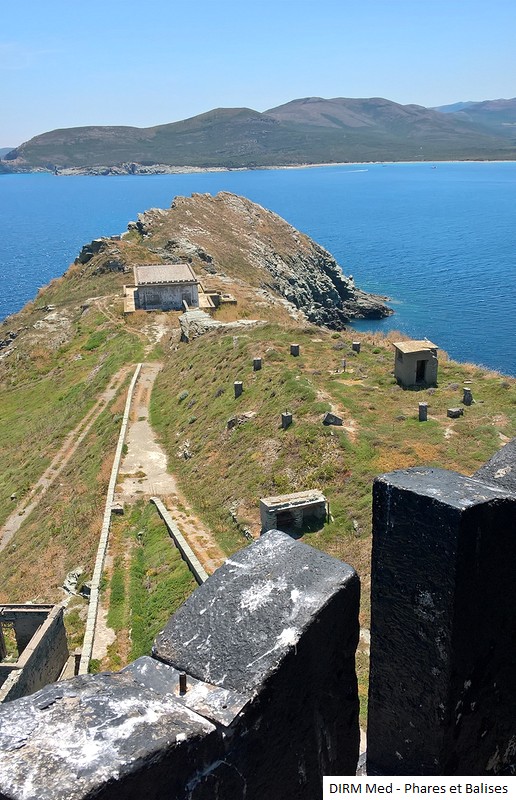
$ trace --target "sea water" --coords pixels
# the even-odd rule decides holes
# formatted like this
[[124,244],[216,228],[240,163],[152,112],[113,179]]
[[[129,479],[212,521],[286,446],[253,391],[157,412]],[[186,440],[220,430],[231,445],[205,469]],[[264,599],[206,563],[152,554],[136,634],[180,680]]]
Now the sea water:
[[428,338],[456,359],[475,362],[516,376],[516,163],[482,163],[441,163],[350,165],[297,169],[278,169],[150,176],[70,177],[37,174],[0,176],[0,320],[34,297],[38,288],[63,273],[85,243],[96,237],[122,232],[137,213],[151,207],[168,207],[175,196],[201,192],[231,191],[245,196],[276,212],[330,250],[347,275],[352,274],[358,287],[389,296],[395,315],[383,321],[353,323],[360,330],[399,330],[415,338]]

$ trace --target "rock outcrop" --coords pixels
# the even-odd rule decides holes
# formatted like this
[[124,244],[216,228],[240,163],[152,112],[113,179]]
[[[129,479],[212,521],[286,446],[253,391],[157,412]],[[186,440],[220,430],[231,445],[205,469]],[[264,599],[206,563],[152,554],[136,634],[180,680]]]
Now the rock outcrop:
[[366,293],[356,287],[352,277],[347,277],[329,252],[274,213],[242,197],[222,191],[217,196],[194,194],[191,198],[177,197],[169,210],[152,209],[138,216],[137,222],[130,223],[129,231],[142,237],[142,241],[151,252],[167,262],[187,261],[208,275],[229,276],[270,296],[286,300],[294,311],[299,310],[309,322],[341,330],[350,319],[372,318],[378,319],[393,313],[384,303],[386,298]]

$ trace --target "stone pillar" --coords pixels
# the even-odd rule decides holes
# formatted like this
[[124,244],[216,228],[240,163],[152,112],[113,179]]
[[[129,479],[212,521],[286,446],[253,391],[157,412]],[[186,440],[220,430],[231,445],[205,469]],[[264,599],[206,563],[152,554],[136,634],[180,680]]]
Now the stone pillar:
[[356,352],[358,355],[360,352],[361,345],[360,341],[353,341],[352,344],[352,351]]
[[473,403],[472,391],[471,387],[464,386],[463,391],[463,396],[462,403],[467,406],[469,406]]
[[427,421],[427,417],[428,405],[426,402],[422,402],[420,403],[419,404],[419,420],[420,422],[425,421]]
[[234,394],[235,398],[238,398],[243,392],[243,382],[241,381],[235,381],[234,384]]
[[282,412],[281,417],[281,426],[283,429],[287,429],[292,423],[293,417],[292,413],[285,411],[287,412]]
[[368,775],[477,775],[506,774],[514,760],[514,720],[516,716],[516,684],[514,680],[516,640],[509,632],[516,630],[516,584],[514,577],[516,542],[514,531],[516,496],[501,488],[451,472],[428,468],[414,468],[386,474],[376,479],[373,491],[373,530],[371,612],[371,648],[367,767]]
[[261,370],[262,366],[262,359],[259,357],[257,357],[253,359],[253,371],[257,371]]
[[290,343],[290,353],[291,355],[296,357],[300,355],[300,345],[296,343],[292,343],[291,345]]

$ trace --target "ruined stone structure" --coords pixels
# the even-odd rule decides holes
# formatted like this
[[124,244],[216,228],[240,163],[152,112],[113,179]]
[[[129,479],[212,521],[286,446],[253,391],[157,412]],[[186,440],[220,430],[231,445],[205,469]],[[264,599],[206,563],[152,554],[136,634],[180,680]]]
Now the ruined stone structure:
[[395,377],[399,384],[406,387],[421,385],[433,386],[437,383],[438,364],[437,351],[437,346],[428,340],[413,340],[394,343],[395,353],[395,360],[394,371]]
[[[2,605],[0,609],[0,703],[22,697],[31,693],[58,679],[68,658],[67,640],[63,620],[63,607],[48,605]],[[8,628],[16,638],[17,660],[6,660],[5,636]]]
[[304,521],[309,518],[315,518],[323,521],[327,520],[329,513],[328,499],[319,491],[313,490],[299,492],[264,498],[260,499],[260,515],[262,532],[277,528],[301,528]]
[[[312,800],[320,795],[323,775],[354,776],[358,757],[358,699],[353,657],[358,639],[358,578],[350,567],[279,531],[269,531],[251,546],[235,554],[187,600],[156,639],[151,658],[141,658],[117,674],[84,675],[0,707],[0,800],[130,800],[168,798],[179,800]],[[516,552],[516,441],[509,444],[471,478],[432,468],[413,468],[379,476],[374,485],[371,653],[367,766],[369,775],[505,776],[516,773],[516,635],[516,587],[513,574]]]
[[136,289],[134,293],[135,308],[147,310],[185,310],[185,303],[188,308],[195,308],[199,306],[199,281],[189,264],[162,264],[160,265],[143,265],[134,267],[134,278]]

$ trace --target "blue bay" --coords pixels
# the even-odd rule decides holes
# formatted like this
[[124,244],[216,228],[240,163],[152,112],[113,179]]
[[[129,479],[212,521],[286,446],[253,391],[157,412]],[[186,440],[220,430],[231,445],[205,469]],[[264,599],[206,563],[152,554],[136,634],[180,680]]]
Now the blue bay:
[[128,221],[151,206],[168,207],[175,195],[226,190],[244,195],[279,214],[330,250],[347,274],[352,274],[359,287],[390,296],[396,314],[381,322],[354,323],[360,330],[398,330],[417,338],[428,337],[458,360],[475,362],[509,374],[516,375],[516,163],[440,163],[435,166],[423,164],[349,165],[317,168],[124,177],[58,177],[42,174],[0,176],[0,275],[4,289],[0,297],[0,319],[9,315],[35,296],[38,287],[64,272],[83,244],[99,236],[123,232]]

